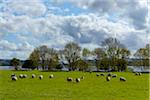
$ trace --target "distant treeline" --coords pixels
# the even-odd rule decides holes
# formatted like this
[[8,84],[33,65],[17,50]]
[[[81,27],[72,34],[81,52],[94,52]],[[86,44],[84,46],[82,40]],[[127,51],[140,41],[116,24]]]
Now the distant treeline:
[[97,70],[102,69],[102,70],[121,71],[125,71],[128,65],[133,66],[149,66],[149,52],[150,44],[147,44],[144,48],[140,48],[136,51],[134,55],[134,59],[130,59],[131,53],[130,51],[124,44],[120,43],[120,41],[115,38],[108,38],[106,39],[99,44],[101,44],[99,48],[96,48],[93,50],[92,51],[86,48],[81,48],[78,43],[73,42],[67,43],[63,49],[61,50],[57,50],[53,48],[50,48],[45,45],[40,46],[34,49],[32,53],[30,54],[28,59],[23,62],[25,63],[20,63],[20,60],[16,58],[13,58],[10,63],[14,66],[16,70],[20,69],[17,67],[21,64],[23,68],[37,69],[42,68],[43,70],[47,70],[60,69],[65,66],[67,68],[71,71],[78,70],[84,71],[90,68],[90,66],[96,66]]

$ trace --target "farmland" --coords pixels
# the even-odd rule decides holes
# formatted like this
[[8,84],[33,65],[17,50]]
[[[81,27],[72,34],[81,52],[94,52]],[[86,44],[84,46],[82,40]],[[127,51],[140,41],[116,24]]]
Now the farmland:
[[[113,72],[113,74],[117,74],[117,78],[111,78],[110,82],[106,81],[106,80],[105,76],[101,76],[97,77],[95,72],[91,73],[87,72],[53,72],[33,71],[16,71],[4,70],[0,70],[0,100],[148,100],[149,98],[149,74],[142,74],[142,76],[135,76],[134,73],[126,72]],[[11,73],[12,75],[14,72],[17,76],[20,74],[27,74],[28,76],[27,78],[23,79],[19,79],[19,77],[17,81],[12,81],[10,77]],[[67,82],[66,78],[69,77],[75,78],[83,76],[86,78],[77,83],[75,81],[71,82]],[[126,82],[121,82],[119,79],[121,76],[126,78]],[[38,75],[43,75],[43,79],[39,81]],[[35,74],[37,77],[33,79],[31,77],[32,74]],[[53,74],[54,78],[50,79],[48,75]],[[105,75],[108,73],[104,73]]]

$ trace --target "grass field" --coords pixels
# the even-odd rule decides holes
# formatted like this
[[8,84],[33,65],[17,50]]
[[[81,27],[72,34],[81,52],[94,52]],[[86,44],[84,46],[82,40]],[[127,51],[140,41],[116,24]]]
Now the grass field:
[[[149,74],[142,74],[142,76],[136,76],[132,73],[126,72],[118,72],[114,73],[117,74],[117,78],[110,79],[112,80],[108,82],[107,82],[105,78],[101,76],[97,77],[96,78],[96,73],[80,72],[50,72],[30,71],[8,71],[0,70],[0,100],[148,100],[149,98]],[[20,79],[17,81],[11,81],[10,75],[13,73],[16,73],[18,76],[21,72],[23,74],[27,74],[28,78],[24,79]],[[71,82],[67,82],[65,78],[69,76],[74,78],[78,77],[85,76],[85,78],[83,81],[82,79],[80,83]],[[39,80],[38,78],[32,79],[31,76],[33,73],[37,75],[43,74],[42,75],[44,76],[43,80]],[[120,82],[119,77],[122,76],[126,78],[128,80],[125,82]],[[52,79],[47,78],[50,74],[54,74],[54,78]]]

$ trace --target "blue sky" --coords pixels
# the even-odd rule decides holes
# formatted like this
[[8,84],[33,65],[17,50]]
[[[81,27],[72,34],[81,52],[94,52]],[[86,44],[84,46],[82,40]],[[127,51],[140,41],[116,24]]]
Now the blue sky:
[[108,37],[115,37],[124,44],[134,53],[138,48],[143,47],[148,43],[150,43],[150,36],[149,32],[150,28],[149,16],[148,10],[150,10],[150,3],[147,2],[147,0],[86,0],[27,0],[0,0],[0,59],[10,59],[14,57],[17,57],[21,59],[27,59],[29,55],[35,47],[42,45],[47,45],[48,47],[52,47],[58,49],[62,49],[66,43],[73,41],[79,43],[80,46],[84,48],[85,47],[91,50],[95,48],[100,46],[101,41]]

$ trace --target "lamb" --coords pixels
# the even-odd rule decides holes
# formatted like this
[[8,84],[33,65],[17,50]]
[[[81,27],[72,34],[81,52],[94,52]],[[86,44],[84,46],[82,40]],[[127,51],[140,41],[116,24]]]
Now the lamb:
[[106,79],[108,81],[110,81],[111,77],[109,76],[107,76]]
[[39,75],[39,79],[42,80],[43,79],[43,75]]
[[12,81],[17,81],[18,80],[17,76],[12,76]]
[[67,81],[69,82],[73,81],[73,78],[69,77],[67,77]]
[[32,78],[35,78],[37,76],[34,74],[32,74]]
[[80,78],[76,78],[76,81],[77,83],[80,82]]
[[49,78],[53,78],[54,76],[52,73],[49,77]]
[[114,74],[113,73],[112,78],[116,78],[117,76],[118,75]]
[[123,77],[120,77],[120,81],[125,81],[127,80]]

